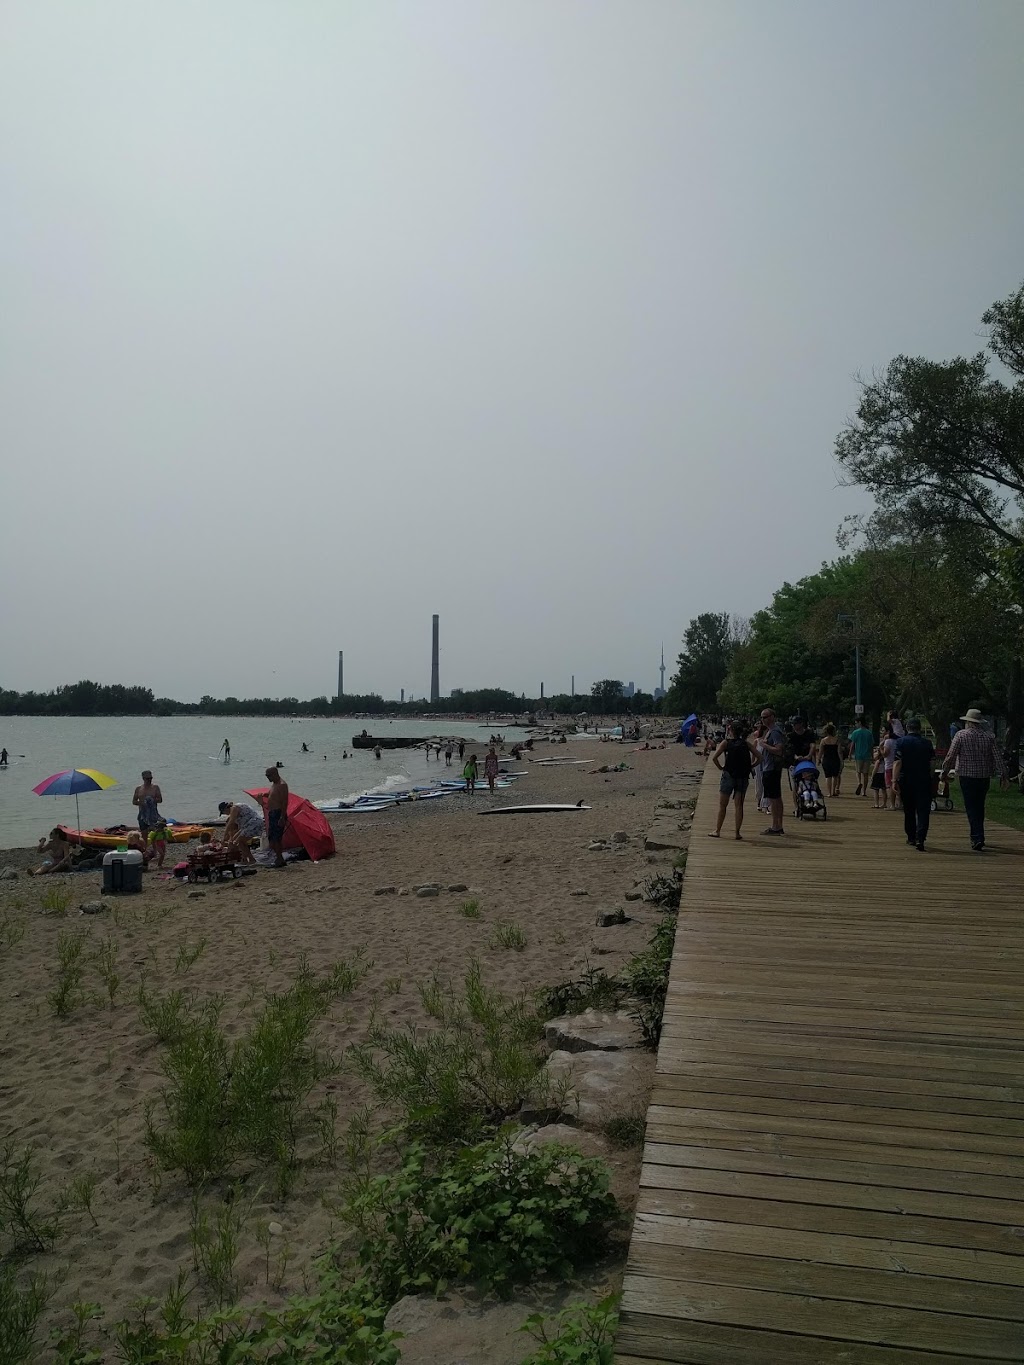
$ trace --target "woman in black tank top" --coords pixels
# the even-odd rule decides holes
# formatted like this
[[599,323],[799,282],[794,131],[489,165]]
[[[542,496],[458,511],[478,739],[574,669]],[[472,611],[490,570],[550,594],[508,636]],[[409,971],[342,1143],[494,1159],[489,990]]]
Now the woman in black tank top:
[[708,837],[719,837],[724,823],[730,798],[733,800],[735,819],[735,839],[742,839],[741,830],[744,813],[744,800],[753,768],[759,759],[756,747],[747,737],[747,728],[739,722],[731,722],[726,731],[726,737],[717,747],[711,760],[722,773],[720,784],[720,797],[716,828]]

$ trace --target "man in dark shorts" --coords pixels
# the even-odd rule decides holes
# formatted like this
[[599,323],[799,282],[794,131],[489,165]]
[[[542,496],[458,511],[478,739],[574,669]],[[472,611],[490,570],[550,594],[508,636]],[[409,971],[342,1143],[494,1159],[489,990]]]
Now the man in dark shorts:
[[160,820],[159,805],[162,801],[161,787],[153,782],[152,771],[144,770],[141,775],[143,781],[135,790],[133,796],[133,805],[138,808],[138,826],[144,841],[148,838],[149,832],[157,827]]
[[270,784],[267,800],[267,836],[269,845],[276,855],[274,866],[279,868],[285,866],[282,843],[287,823],[289,788],[282,778],[277,767],[269,767],[265,774]]
[[783,836],[783,817],[784,811],[781,787],[786,739],[784,731],[778,723],[774,712],[769,706],[761,711],[762,785],[763,793],[770,805],[771,825],[761,833],[771,836]]
[[916,846],[918,851],[924,851],[929,827],[932,795],[932,778],[935,755],[932,743],[921,735],[921,721],[911,717],[905,724],[905,735],[896,741],[896,756],[893,771],[893,790],[902,802],[907,843]]

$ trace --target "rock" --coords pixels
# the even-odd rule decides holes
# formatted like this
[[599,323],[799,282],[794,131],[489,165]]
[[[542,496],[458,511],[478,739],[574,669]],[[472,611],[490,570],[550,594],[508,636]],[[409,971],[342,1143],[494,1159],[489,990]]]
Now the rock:
[[587,851],[607,851],[607,845],[602,841],[594,841],[589,844]]
[[620,1051],[642,1046],[642,1035],[638,1026],[626,1013],[588,1009],[579,1014],[562,1017],[548,1022],[545,1027],[545,1040],[553,1050],[574,1053],[590,1051]]
[[18,871],[12,866],[8,865],[0,869],[0,881],[17,881],[19,877]]
[[433,1297],[414,1295],[407,1295],[396,1302],[388,1312],[385,1321],[385,1330],[402,1332],[405,1337],[432,1327],[439,1322],[452,1321],[457,1316],[451,1304]]
[[513,1150],[523,1153],[527,1153],[540,1147],[553,1144],[565,1145],[583,1151],[585,1155],[598,1155],[607,1150],[607,1143],[601,1138],[593,1134],[584,1134],[578,1128],[562,1123],[554,1123],[538,1127],[532,1127],[521,1130],[512,1143]]
[[416,888],[415,895],[420,898],[430,898],[439,896],[439,887],[432,885],[424,885]]
[[560,1050],[552,1053],[541,1073],[549,1091],[523,1107],[522,1117],[527,1118],[532,1113],[546,1115],[551,1109],[550,1095],[564,1095],[565,1116],[578,1124],[600,1127],[610,1114],[623,1111],[649,1082],[654,1060],[653,1055],[634,1049],[613,1051],[593,1050],[577,1053]]
[[388,895],[397,894],[397,887],[394,885],[387,885],[375,888],[374,893],[375,896]]
[[465,892],[469,889],[467,883],[457,882],[455,883],[448,884],[447,889],[449,893],[456,893]]
[[284,1229],[281,1223],[274,1221],[267,1223],[267,1229],[270,1234],[276,1236],[283,1235]]
[[611,837],[611,842],[618,844],[627,843],[629,837],[626,831],[615,831]]
[[386,1327],[403,1333],[400,1343],[401,1365],[519,1365],[530,1343],[521,1330],[524,1320],[543,1305],[527,1300],[498,1301],[482,1299],[468,1291],[463,1294],[449,1293],[443,1301],[427,1296],[407,1296],[393,1306],[386,1317]]
[[109,912],[110,906],[105,902],[101,900],[96,900],[83,903],[79,906],[80,913],[87,915],[101,914]]
[[664,817],[655,819],[645,839],[644,848],[649,851],[661,850],[680,851],[687,848],[690,840],[689,827],[680,828],[680,822],[673,818]]
[[589,891],[584,888],[578,888],[570,891],[569,895],[573,897],[584,897],[589,895]]
[[402,886],[398,890],[398,896],[408,896],[410,893],[410,888]]
[[[202,890],[190,890],[187,894],[187,898],[190,900],[196,900],[205,897],[206,892]],[[272,903],[279,903],[272,900]]]
[[624,899],[629,902],[641,901],[642,893],[640,890],[633,890],[625,893]]
[[598,913],[596,920],[597,927],[607,928],[616,925],[624,924],[629,922],[629,918],[622,909]]

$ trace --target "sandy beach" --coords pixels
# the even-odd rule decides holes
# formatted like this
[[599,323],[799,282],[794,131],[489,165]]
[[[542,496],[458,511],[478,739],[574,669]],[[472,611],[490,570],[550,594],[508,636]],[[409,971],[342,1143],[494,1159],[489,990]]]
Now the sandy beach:
[[[632,753],[632,745],[579,743],[540,748],[535,757],[592,758],[595,764],[626,762],[630,771],[600,774],[581,767],[529,766],[530,774],[509,791],[394,808],[375,815],[333,819],[339,856],[195,891],[148,873],[142,894],[111,899],[110,913],[81,916],[78,905],[99,896],[99,874],[0,882],[0,1064],[4,1138],[19,1148],[34,1143],[50,1195],[79,1175],[96,1177],[91,1216],[77,1215],[52,1253],[33,1257],[33,1268],[67,1273],[50,1311],[53,1320],[76,1299],[100,1301],[113,1322],[143,1296],[162,1297],[180,1268],[191,1269],[188,1188],[176,1174],[158,1171],[144,1143],[145,1109],[161,1089],[161,1050],[143,1024],[136,999],[141,981],[149,991],[185,990],[203,998],[221,994],[229,1035],[255,997],[288,985],[304,957],[318,973],[340,959],[364,958],[368,968],[359,986],[325,1019],[320,1035],[338,1058],[364,1037],[373,1009],[394,1024],[428,1024],[416,986],[433,976],[458,981],[475,958],[488,984],[507,993],[546,987],[578,975],[589,963],[613,972],[646,944],[656,912],[630,903],[631,923],[598,929],[597,912],[617,908],[646,876],[671,868],[672,854],[645,851],[644,837],[670,775],[700,772],[702,763],[679,746]],[[323,1201],[338,1185],[339,1170],[311,1163],[286,1200],[265,1192],[254,1202],[252,1217],[274,1221],[274,1272],[253,1231],[246,1231],[238,1266],[245,1299],[272,1301],[300,1289],[311,1258],[338,1229]],[[112,1007],[95,972],[83,979],[88,998],[62,1020],[48,1006],[59,935],[71,929],[88,934],[87,954],[107,938],[116,945],[120,984]],[[531,801],[575,802],[583,799],[592,808],[578,813],[480,818],[484,805]],[[361,1081],[345,1068],[323,1088],[338,1101],[339,1128],[369,1096]],[[628,1213],[637,1177],[639,1151],[615,1151],[596,1138],[614,1169],[616,1192]],[[641,1050],[620,1102],[624,1114],[643,1101],[654,1054]],[[527,940],[521,951],[500,947],[494,937],[498,923],[517,924]],[[70,896],[66,910],[40,908],[44,894],[64,891]],[[443,889],[431,900],[399,892],[430,881]],[[467,898],[479,901],[480,917],[467,919],[458,908]],[[590,850],[591,841],[624,834],[606,853]],[[0,863],[25,866],[26,854],[8,853]]]

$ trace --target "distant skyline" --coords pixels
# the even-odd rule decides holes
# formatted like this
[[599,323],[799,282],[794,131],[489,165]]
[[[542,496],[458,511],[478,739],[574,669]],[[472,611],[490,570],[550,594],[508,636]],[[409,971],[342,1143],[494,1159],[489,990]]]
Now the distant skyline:
[[0,447],[4,455],[0,685],[25,691],[82,679],[145,684],[167,697],[333,695],[338,649],[344,649],[346,691],[430,694],[430,614],[441,614],[440,690],[496,685],[533,695],[616,677],[653,687],[662,639],[671,673],[687,621],[705,610],[749,615],[836,553],[835,530],[846,515],[869,510],[863,494],[838,485],[831,445],[857,401],[857,381],[902,352],[942,358],[980,350],[980,313],[1024,279],[1020,0],[864,0],[853,6],[798,0],[431,0],[138,5],[137,0],[7,0],[0,60]]

